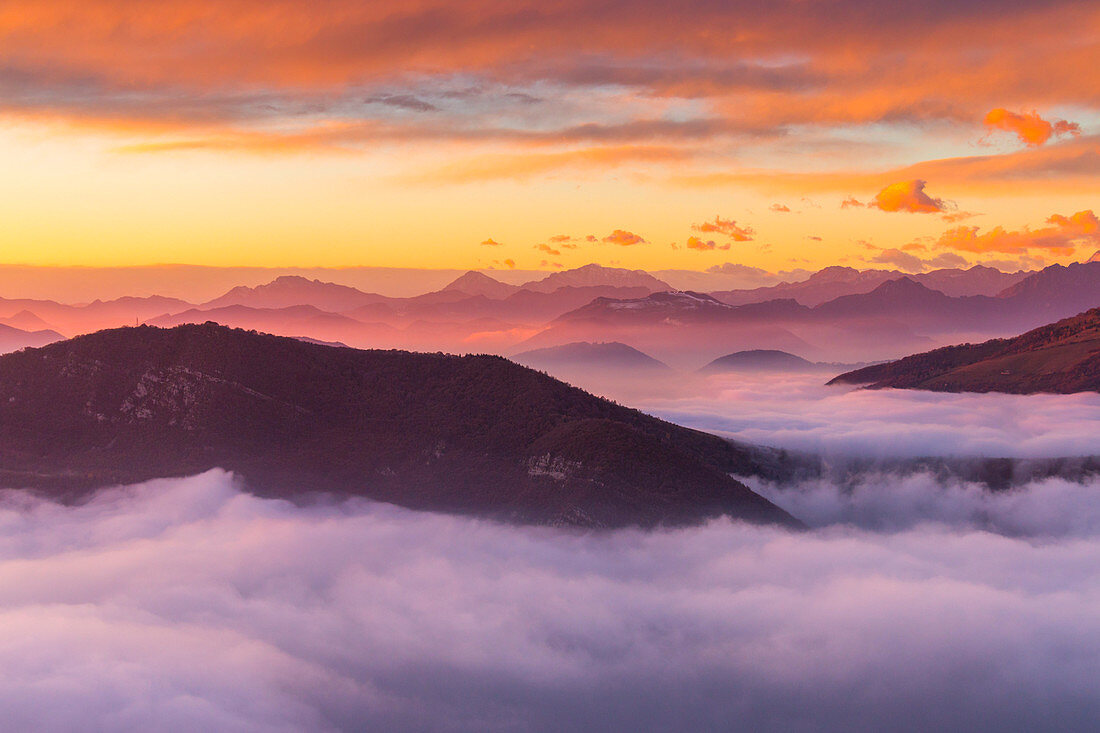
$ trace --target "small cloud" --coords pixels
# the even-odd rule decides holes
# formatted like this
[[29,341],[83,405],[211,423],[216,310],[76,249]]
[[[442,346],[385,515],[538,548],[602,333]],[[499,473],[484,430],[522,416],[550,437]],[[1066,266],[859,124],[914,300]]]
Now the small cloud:
[[620,229],[616,229],[609,235],[603,238],[602,242],[622,246],[629,246],[646,243],[647,240],[635,233]]
[[420,112],[436,112],[440,109],[432,104],[409,94],[403,94],[391,95],[385,94],[366,98],[364,101],[368,104],[380,104],[406,110]]
[[887,212],[928,213],[941,213],[947,210],[948,204],[941,199],[933,198],[923,191],[927,182],[917,179],[891,184],[882,189],[867,206]]
[[774,212],[781,213],[790,213],[791,209],[787,206],[779,203],[775,203],[771,205],[770,210]]
[[506,259],[502,261],[505,266],[506,266],[510,269],[514,269],[516,265],[513,259]]
[[945,252],[925,261],[928,266],[935,269],[944,268],[948,268],[959,269],[969,267],[969,261],[956,253],[950,252]]
[[556,256],[560,256],[562,254],[559,250],[552,247],[547,244],[539,244],[534,246],[534,248],[545,253]]
[[1053,137],[1066,135],[1081,136],[1081,130],[1079,124],[1063,120],[1045,120],[1036,111],[1021,113],[1015,113],[1003,108],[997,108],[990,111],[984,119],[984,123],[988,128],[1006,131],[1015,134],[1021,142],[1032,147],[1041,146]]
[[502,243],[498,242],[491,238],[489,238],[479,243],[483,246],[502,246]]
[[923,272],[925,269],[925,262],[920,258],[908,253],[895,248],[880,250],[876,255],[870,258],[869,261],[875,263],[891,265],[906,272]]
[[598,242],[598,238],[594,235],[590,234],[585,237],[585,241],[587,242],[594,243]]
[[845,209],[856,207],[862,207],[867,206],[861,202],[857,199],[851,196],[845,198],[840,205],[840,208]]
[[728,242],[721,245],[712,240],[704,240],[695,236],[690,236],[685,244],[686,248],[700,251],[729,250],[731,245]]
[[714,274],[757,277],[769,277],[773,275],[767,271],[760,268],[737,263],[726,262],[720,265],[713,265],[707,268],[706,272]]
[[691,229],[703,233],[715,233],[723,235],[734,241],[741,242],[752,241],[755,231],[751,228],[738,226],[736,221],[729,219],[723,219],[716,216],[714,221],[708,221],[701,224],[693,224]]
[[1006,272],[1010,272],[1024,270],[1038,270],[1047,266],[1047,261],[1041,257],[1029,255],[1022,255],[1015,259],[991,259],[982,261],[980,264]]
[[560,234],[549,237],[548,241],[552,243],[563,243],[572,241],[574,239],[569,235]]
[[818,242],[822,241],[822,237],[814,235],[807,235],[806,238],[813,241],[818,241]]
[[980,214],[963,211],[952,212],[944,213],[941,218],[945,221],[951,223],[961,221],[972,218],[976,216],[980,216]]

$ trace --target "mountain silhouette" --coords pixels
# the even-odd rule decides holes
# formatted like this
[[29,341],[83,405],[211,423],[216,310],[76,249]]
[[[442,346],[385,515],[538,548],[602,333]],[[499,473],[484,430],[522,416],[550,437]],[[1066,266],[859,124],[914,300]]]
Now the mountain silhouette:
[[0,478],[6,486],[29,486],[70,499],[95,486],[198,472],[217,466],[237,472],[257,494],[301,500],[316,492],[365,497],[418,509],[462,513],[524,523],[594,527],[679,525],[722,515],[796,527],[797,521],[729,476],[756,473],[750,451],[715,436],[682,428],[604,400],[502,358],[336,348],[209,324],[162,329],[148,326],[110,330],[0,357]]
[[830,383],[865,384],[873,388],[890,387],[954,392],[1065,393],[1100,390],[1100,307],[1009,339],[997,339],[978,344],[965,344],[938,349],[892,362],[868,367],[837,376]]

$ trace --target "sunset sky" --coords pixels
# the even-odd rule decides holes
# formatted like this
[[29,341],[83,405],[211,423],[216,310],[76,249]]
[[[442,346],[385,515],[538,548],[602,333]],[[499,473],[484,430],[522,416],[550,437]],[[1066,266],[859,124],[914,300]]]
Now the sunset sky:
[[1050,1],[788,2],[393,0],[60,1],[0,3],[0,207],[2,263],[128,265],[171,262],[218,265],[556,268],[595,262],[628,267],[702,269],[735,263],[777,271],[837,264],[910,270],[987,263],[1012,270],[1086,258],[1100,247],[1100,26],[1100,4]]

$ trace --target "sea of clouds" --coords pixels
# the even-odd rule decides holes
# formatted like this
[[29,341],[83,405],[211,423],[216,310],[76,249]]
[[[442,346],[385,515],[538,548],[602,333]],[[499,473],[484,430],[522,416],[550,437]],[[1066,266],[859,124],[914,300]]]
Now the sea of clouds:
[[952,394],[909,390],[869,390],[843,386],[826,387],[831,372],[804,374],[730,374],[684,379],[674,387],[654,381],[650,393],[630,393],[628,404],[680,424],[750,442],[823,454],[869,457],[974,456],[1037,458],[1100,454],[1100,393],[1061,395]]
[[847,494],[827,485],[761,488],[817,528],[798,533],[720,520],[695,528],[655,531],[586,532],[514,527],[363,502],[303,507],[242,493],[229,473],[215,472],[104,491],[80,506],[63,506],[11,491],[0,496],[0,718],[8,730],[229,731],[378,730],[835,730],[1094,730],[1100,703],[1100,486],[1049,482],[990,499],[968,485],[936,486],[916,475],[905,485],[869,476],[865,486]]

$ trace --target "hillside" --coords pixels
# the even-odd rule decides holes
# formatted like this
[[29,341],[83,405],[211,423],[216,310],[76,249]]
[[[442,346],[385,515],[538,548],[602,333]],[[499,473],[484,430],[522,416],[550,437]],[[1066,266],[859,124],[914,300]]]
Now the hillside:
[[37,347],[61,340],[65,338],[60,334],[48,329],[29,331],[0,323],[0,354],[6,353],[29,347]]
[[520,364],[543,370],[556,368],[605,369],[627,372],[633,371],[654,372],[669,371],[669,367],[662,362],[626,344],[615,342],[576,342],[554,347],[530,350],[514,355],[511,359]]
[[712,373],[746,371],[765,371],[769,372],[784,371],[804,371],[819,367],[815,363],[784,351],[760,349],[755,349],[736,352],[716,359],[704,366],[698,371],[706,373]]
[[887,387],[957,392],[1002,392],[1024,394],[1043,392],[1066,393],[1100,390],[1100,307],[1010,339],[997,339],[978,344],[965,344],[938,349],[899,360],[846,373],[834,378],[830,383],[866,384],[874,389]]
[[238,472],[256,493],[298,500],[315,491],[367,497],[412,508],[487,516],[516,522],[594,527],[693,523],[718,514],[795,526],[790,516],[730,477],[757,471],[749,451],[711,435],[685,429],[625,408],[498,357],[342,349],[207,324],[164,329],[146,326],[111,330],[0,357],[0,479],[3,485],[37,487],[56,496],[72,497],[99,485],[194,473],[217,466]]

